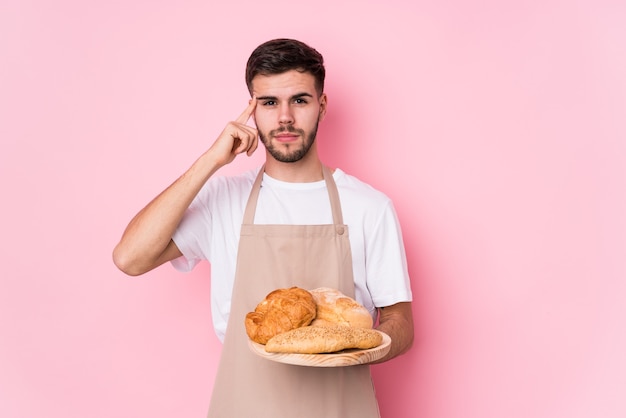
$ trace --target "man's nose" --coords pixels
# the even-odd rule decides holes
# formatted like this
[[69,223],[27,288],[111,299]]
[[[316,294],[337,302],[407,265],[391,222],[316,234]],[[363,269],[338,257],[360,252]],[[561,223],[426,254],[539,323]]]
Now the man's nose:
[[292,111],[291,113],[291,108],[288,103],[284,103],[280,108],[279,121],[280,124],[293,124],[294,121]]

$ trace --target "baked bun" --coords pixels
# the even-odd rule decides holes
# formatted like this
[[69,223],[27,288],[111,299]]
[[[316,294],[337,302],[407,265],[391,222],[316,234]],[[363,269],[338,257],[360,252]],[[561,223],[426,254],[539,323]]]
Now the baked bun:
[[265,346],[265,351],[272,353],[288,353],[307,354],[330,353],[352,348],[361,349],[368,349],[376,347],[382,344],[382,334],[372,329],[356,328],[339,325],[332,325],[330,326],[305,326],[283,333],[277,335],[270,339]]
[[278,334],[300,327],[308,325],[314,318],[316,314],[316,305],[312,295],[306,290],[296,287],[292,287],[287,289],[277,289],[269,293],[264,300],[259,303],[254,311],[247,314],[245,320],[246,331],[250,339],[261,344],[266,344],[269,339]]
[[337,325],[341,325],[359,328],[373,328],[373,320],[368,310],[356,301],[335,289],[325,287],[321,287],[310,291],[313,296],[317,307],[315,320],[310,324],[316,326]]

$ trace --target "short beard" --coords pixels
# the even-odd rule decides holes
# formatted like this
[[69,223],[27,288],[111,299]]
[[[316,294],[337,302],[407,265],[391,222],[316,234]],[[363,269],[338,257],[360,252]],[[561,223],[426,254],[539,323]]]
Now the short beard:
[[291,124],[269,132],[269,137],[273,137],[280,133],[285,132],[297,133],[304,138],[304,142],[300,148],[285,153],[278,150],[268,141],[268,135],[266,135],[259,129],[259,137],[269,153],[276,160],[280,162],[289,163],[297,162],[306,156],[315,141],[319,123],[318,121],[311,132],[307,136],[304,130],[294,128]]

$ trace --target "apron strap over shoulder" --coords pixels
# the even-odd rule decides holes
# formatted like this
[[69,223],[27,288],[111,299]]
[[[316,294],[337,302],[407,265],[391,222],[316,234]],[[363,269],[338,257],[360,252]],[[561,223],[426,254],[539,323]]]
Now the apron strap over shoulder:
[[341,205],[338,190],[335,182],[329,169],[324,164],[322,167],[324,178],[325,179],[330,201],[333,219],[333,224],[337,226],[343,225],[343,221]]
[[265,163],[260,169],[258,174],[253,184],[252,189],[249,195],[242,223],[245,225],[254,224],[254,217],[256,210],[257,203],[262,181],[265,165]]

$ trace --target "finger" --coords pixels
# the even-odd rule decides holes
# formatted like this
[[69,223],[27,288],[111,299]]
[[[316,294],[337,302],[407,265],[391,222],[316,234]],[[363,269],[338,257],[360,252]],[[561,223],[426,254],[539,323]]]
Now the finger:
[[248,106],[244,111],[236,120],[237,123],[243,124],[247,123],[247,122],[254,111],[256,107],[257,101],[256,97],[252,97]]
[[245,152],[249,152],[250,148],[254,146],[257,141],[257,134],[255,129],[246,126],[239,128],[233,137],[234,141],[233,148],[233,153],[238,154]]
[[258,143],[259,141],[257,132],[254,132],[254,136],[252,141],[251,142],[250,146],[249,146],[247,151],[247,155],[250,156],[255,152],[258,146]]

